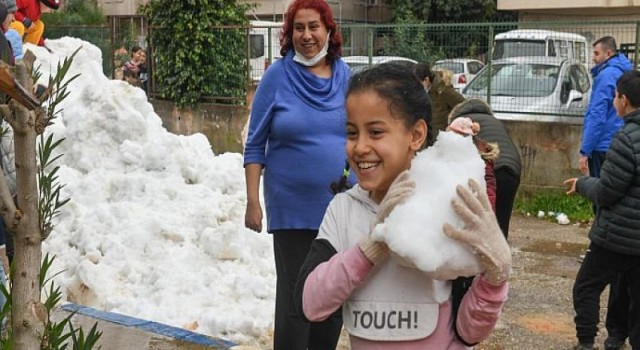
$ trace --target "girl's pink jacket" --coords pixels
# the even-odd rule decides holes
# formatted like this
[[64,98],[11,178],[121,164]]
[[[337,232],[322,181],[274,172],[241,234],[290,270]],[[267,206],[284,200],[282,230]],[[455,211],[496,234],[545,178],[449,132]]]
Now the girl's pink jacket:
[[[356,244],[336,253],[328,260],[318,264],[306,278],[302,292],[302,310],[309,321],[322,321],[338,310],[354,291],[365,282],[373,267]],[[480,275],[474,279],[471,287],[462,300],[457,317],[457,329],[461,337],[468,343],[477,343],[488,337],[493,330],[501,312],[502,307],[507,299],[508,283],[496,286],[489,283]],[[372,341],[350,335],[351,350],[400,349],[406,350],[419,349],[470,349],[457,339],[452,327],[452,305],[450,299],[439,305],[439,319],[435,330],[426,338],[413,341]],[[332,222],[331,226],[338,227],[357,226],[360,221],[369,222],[369,218],[358,217],[369,211],[373,217],[378,205],[359,195],[357,186],[347,192],[336,196],[330,205],[325,216],[325,221]],[[355,230],[351,229],[349,235],[360,235]],[[322,226],[318,240],[323,240]],[[398,290],[411,287],[408,286],[398,286]],[[350,222],[336,223],[344,219]],[[353,205],[359,208],[353,212]],[[325,238],[323,244],[330,244]],[[361,215],[348,215],[357,213]]]

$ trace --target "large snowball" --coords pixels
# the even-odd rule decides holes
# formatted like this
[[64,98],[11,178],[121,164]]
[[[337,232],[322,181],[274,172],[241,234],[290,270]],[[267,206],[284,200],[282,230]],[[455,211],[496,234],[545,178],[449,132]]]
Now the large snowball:
[[383,224],[377,225],[372,234],[373,240],[384,241],[395,254],[410,262],[424,272],[440,279],[453,279],[459,276],[468,276],[477,274],[482,271],[477,258],[469,247],[446,236],[442,230],[443,224],[447,222],[457,227],[463,227],[463,222],[451,208],[451,201],[456,195],[455,189],[458,184],[467,185],[469,177],[475,179],[482,187],[487,188],[484,179],[485,165],[470,137],[461,136],[452,132],[440,132],[435,144],[417,154],[411,165],[410,176],[416,183],[415,193],[405,202],[394,209]]

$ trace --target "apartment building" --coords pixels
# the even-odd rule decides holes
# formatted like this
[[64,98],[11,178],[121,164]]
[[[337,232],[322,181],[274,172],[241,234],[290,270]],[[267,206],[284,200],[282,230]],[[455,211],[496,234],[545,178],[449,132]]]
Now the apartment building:
[[[592,21],[627,21],[632,22],[640,21],[640,0],[497,0],[498,10],[510,10],[519,12],[519,20],[523,22],[557,22],[576,23]],[[583,35],[592,42],[605,35],[613,35],[619,44],[628,43],[636,43],[636,23],[629,23],[616,26],[615,31],[605,26],[598,27],[592,26],[588,28],[577,24],[574,28],[564,27],[566,31],[572,31]]]
[[[390,0],[328,0],[333,12],[335,20],[340,23],[381,23],[390,21]],[[258,6],[247,15],[255,19],[274,21],[281,21],[288,6],[293,0],[237,0],[241,3],[254,4]]]
[[[390,0],[328,0],[332,8],[336,20],[345,23],[377,23],[389,21],[390,17],[390,13],[389,6]],[[293,1],[291,0],[237,0],[241,3],[250,4],[256,4],[256,7],[247,15],[253,19],[257,19],[271,21],[281,21],[288,5]],[[99,5],[107,16],[120,15],[131,15],[135,14],[138,8],[150,0],[98,0]]]
[[150,0],[97,0],[98,5],[102,8],[104,14],[108,16],[125,15],[132,15],[136,14],[137,9],[142,5],[146,4]]

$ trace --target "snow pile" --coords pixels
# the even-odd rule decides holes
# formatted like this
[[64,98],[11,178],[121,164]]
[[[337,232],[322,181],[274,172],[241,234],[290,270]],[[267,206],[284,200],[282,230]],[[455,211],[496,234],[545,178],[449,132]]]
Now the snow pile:
[[53,54],[40,47],[26,44],[26,49],[34,51],[44,84],[60,61],[80,47],[67,78],[79,73],[80,77],[71,83],[68,98],[61,104],[62,112],[46,132],[65,140],[57,151],[65,155],[59,160],[63,196],[71,199],[54,223],[54,230],[43,246],[43,252],[57,256],[51,272],[62,272],[53,279],[61,288],[67,301],[180,327],[190,324],[198,332],[248,343],[268,333],[272,326],[275,283],[271,237],[244,229],[245,188],[241,155],[236,153],[214,155],[205,135],[179,136],[167,132],[142,90],[121,81],[111,80],[103,75],[100,50],[92,44],[73,38],[46,41]]

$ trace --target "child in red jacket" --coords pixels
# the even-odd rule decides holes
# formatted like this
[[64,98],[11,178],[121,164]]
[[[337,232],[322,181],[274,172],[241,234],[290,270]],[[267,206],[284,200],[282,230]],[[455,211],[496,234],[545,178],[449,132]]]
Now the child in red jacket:
[[41,14],[50,10],[55,10],[59,8],[60,4],[60,0],[16,0],[16,4],[18,9],[15,13],[15,20],[11,23],[10,27],[18,32],[22,36],[25,43],[31,43],[37,46],[40,42],[45,28],[44,24],[41,20]]

